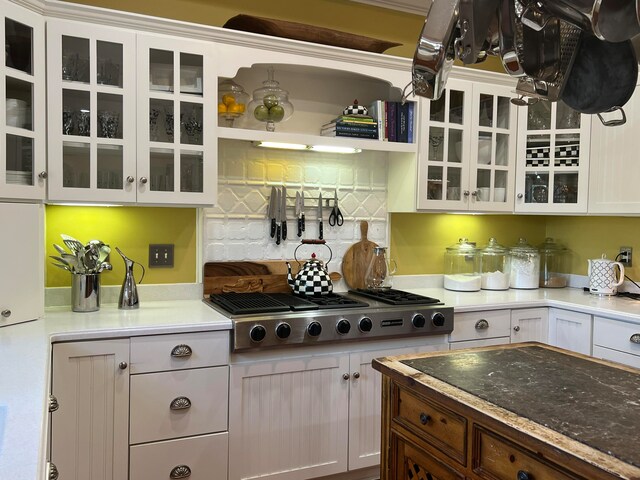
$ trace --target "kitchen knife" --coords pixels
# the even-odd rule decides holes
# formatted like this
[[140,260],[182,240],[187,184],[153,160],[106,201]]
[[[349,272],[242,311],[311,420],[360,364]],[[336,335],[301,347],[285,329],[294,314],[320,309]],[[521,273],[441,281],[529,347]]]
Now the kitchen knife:
[[322,209],[323,205],[322,204],[323,200],[322,199],[322,195],[320,192],[319,196],[317,213],[319,224],[319,235],[318,237],[321,241],[323,238],[323,216]]
[[280,189],[276,189],[276,199],[275,216],[276,232],[275,234],[276,244],[279,245],[281,241],[281,193]]
[[301,199],[301,229],[303,233],[305,230],[305,208],[304,210],[305,204],[304,206],[305,200],[304,194],[303,191],[300,195]]
[[284,185],[281,190],[281,196],[282,194],[281,203],[281,228],[282,240],[286,240],[287,236],[287,222],[286,217],[287,203],[287,199],[286,188]]
[[297,222],[297,236],[300,237],[302,236],[302,204],[301,199],[300,192],[296,191],[295,208],[295,214]]
[[270,220],[270,234],[271,238],[275,237],[276,231],[276,222],[275,215],[276,217],[277,199],[277,195],[276,188],[272,186],[269,205],[268,212],[268,217]]

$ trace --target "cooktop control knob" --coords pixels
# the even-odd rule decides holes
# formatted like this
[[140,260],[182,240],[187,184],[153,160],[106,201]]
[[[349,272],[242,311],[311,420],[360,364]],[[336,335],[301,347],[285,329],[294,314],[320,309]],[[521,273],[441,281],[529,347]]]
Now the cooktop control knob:
[[432,321],[434,326],[440,327],[444,326],[445,322],[445,317],[441,312],[437,312],[432,315]]
[[291,333],[291,327],[288,323],[284,322],[281,323],[276,326],[276,336],[281,339],[285,339],[289,337]]
[[310,337],[316,337],[321,334],[322,328],[321,324],[318,322],[314,321],[309,324],[307,328],[307,331]]
[[336,329],[338,333],[344,335],[348,333],[349,333],[351,326],[348,320],[344,319],[341,319],[336,325]]
[[424,315],[417,313],[419,314],[414,315],[412,319],[412,325],[416,328],[422,328],[425,326],[426,322]]
[[372,328],[373,324],[371,319],[368,317],[364,317],[360,319],[358,326],[360,331],[364,333],[370,332]]
[[250,330],[250,337],[252,341],[257,343],[263,341],[266,335],[266,329],[261,325],[254,325]]

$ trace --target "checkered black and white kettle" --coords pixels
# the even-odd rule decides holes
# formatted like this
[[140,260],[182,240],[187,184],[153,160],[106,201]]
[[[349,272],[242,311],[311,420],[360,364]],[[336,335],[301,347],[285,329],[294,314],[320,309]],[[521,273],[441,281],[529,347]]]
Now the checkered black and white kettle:
[[292,289],[294,294],[306,296],[312,296],[316,297],[330,294],[333,290],[333,285],[326,267],[332,258],[332,252],[329,246],[322,240],[303,240],[294,252],[294,257],[299,265],[300,263],[297,257],[297,251],[302,245],[309,244],[314,244],[323,245],[329,249],[330,257],[326,264],[321,261],[316,259],[316,254],[312,253],[311,258],[304,263],[294,279],[291,270],[291,265],[287,262],[288,276],[287,274],[288,283]]

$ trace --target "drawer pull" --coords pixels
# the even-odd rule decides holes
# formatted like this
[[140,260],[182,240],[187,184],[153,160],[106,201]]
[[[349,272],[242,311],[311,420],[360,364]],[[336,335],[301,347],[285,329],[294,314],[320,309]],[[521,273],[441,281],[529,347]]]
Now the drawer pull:
[[425,413],[421,413],[419,419],[420,417],[420,420],[421,424],[426,425],[431,419],[430,415],[429,415]]
[[192,350],[190,346],[185,344],[179,344],[174,347],[171,352],[171,356],[175,358],[179,358],[190,357],[192,354]]
[[640,333],[636,333],[636,334],[631,335],[630,340],[631,343],[640,344]]
[[51,462],[50,461],[48,465],[49,469],[48,480],[58,480],[59,476],[59,473],[55,464]]
[[524,471],[521,470],[517,472],[517,476],[516,479],[519,480],[534,480],[533,476],[528,473]]
[[487,320],[485,319],[481,319],[477,321],[475,325],[475,329],[480,330],[488,329],[489,328],[489,324]]
[[513,329],[515,332],[519,332],[520,331],[520,327],[521,326],[517,325],[513,327]]
[[187,478],[191,476],[191,472],[190,468],[186,465],[178,465],[171,470],[170,475],[170,479],[182,479]]
[[[185,396],[180,396],[171,401],[170,405],[170,409],[173,410],[183,410],[187,409],[191,407],[191,402],[189,398]],[[177,478],[181,478],[183,477],[179,477]]]

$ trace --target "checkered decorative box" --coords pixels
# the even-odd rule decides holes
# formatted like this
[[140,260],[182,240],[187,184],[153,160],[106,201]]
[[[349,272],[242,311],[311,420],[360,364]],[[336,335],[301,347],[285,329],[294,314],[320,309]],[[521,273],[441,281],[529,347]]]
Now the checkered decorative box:
[[529,167],[547,167],[550,165],[550,161],[548,157],[546,158],[531,158],[527,157],[526,162],[526,166]]
[[368,110],[365,106],[359,105],[358,104],[354,102],[354,104],[347,107],[343,110],[343,115],[368,115]]
[[578,167],[579,165],[579,159],[577,158],[555,158],[554,161],[554,166],[557,167]]
[[580,151],[579,144],[569,144],[571,145],[555,146],[555,157],[575,158],[579,157]]

